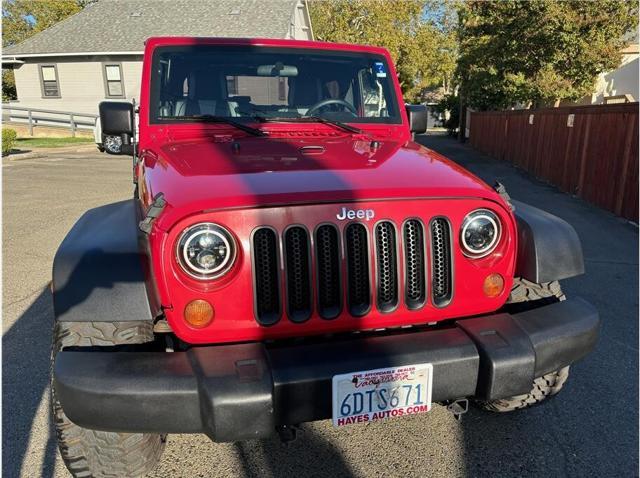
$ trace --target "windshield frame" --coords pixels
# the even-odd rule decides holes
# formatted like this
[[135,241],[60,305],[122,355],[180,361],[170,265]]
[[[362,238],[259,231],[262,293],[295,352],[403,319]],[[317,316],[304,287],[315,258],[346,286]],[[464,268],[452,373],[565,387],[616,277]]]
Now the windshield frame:
[[[359,49],[346,49],[306,48],[290,46],[231,44],[198,44],[194,45],[160,45],[154,48],[152,56],[149,95],[148,120],[150,125],[157,124],[183,124],[203,123],[196,118],[181,120],[177,120],[173,118],[163,118],[157,114],[157,105],[159,101],[161,84],[159,80],[159,64],[161,55],[166,52],[180,52],[188,53],[192,51],[197,52],[204,50],[237,50],[239,54],[246,53],[264,52],[268,54],[280,53],[297,54],[304,54],[324,56],[366,57],[374,61],[383,63],[386,69],[388,85],[386,97],[387,104],[393,104],[397,114],[386,117],[358,117],[350,118],[340,122],[362,126],[401,126],[405,124],[404,105],[398,98],[399,89],[395,75],[395,71],[387,55],[373,51],[363,51]],[[258,121],[250,116],[229,116],[229,119],[250,123]],[[313,123],[313,121],[301,122],[292,117],[290,123],[295,124]],[[279,122],[284,123],[285,118],[280,118]]]

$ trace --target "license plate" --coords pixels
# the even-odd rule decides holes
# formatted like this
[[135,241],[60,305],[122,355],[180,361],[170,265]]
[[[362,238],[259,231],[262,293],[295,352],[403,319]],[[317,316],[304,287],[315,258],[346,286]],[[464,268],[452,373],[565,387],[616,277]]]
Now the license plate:
[[333,376],[332,386],[333,398],[332,402],[333,406],[332,410],[333,425],[337,427],[357,423],[365,423],[390,418],[417,414],[431,411],[431,398],[433,369],[432,364],[416,364],[404,366],[356,372]]

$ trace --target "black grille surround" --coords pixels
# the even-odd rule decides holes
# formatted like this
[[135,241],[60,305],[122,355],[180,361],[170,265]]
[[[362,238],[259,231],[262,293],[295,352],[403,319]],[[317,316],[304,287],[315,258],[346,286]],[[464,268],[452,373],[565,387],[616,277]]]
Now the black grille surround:
[[317,304],[319,315],[324,319],[333,319],[339,316],[342,309],[342,285],[340,235],[336,226],[331,224],[321,224],[316,228],[315,237],[315,249],[317,285]]
[[414,310],[422,308],[426,302],[426,269],[425,240],[424,227],[421,221],[417,219],[408,219],[403,226],[403,237],[405,264],[405,302],[408,308]]
[[340,228],[338,224],[319,223],[312,232],[305,226],[298,224],[287,225],[281,232],[270,226],[261,226],[253,230],[251,244],[256,322],[268,327],[281,321],[284,309],[285,319],[296,324],[310,320],[315,310],[321,319],[332,320],[340,317],[345,299],[347,312],[353,317],[361,317],[369,313],[374,306],[381,313],[391,313],[403,302],[407,310],[419,310],[429,303],[436,307],[446,307],[453,298],[453,272],[452,235],[450,221],[444,217],[435,217],[426,224],[420,218],[408,218],[399,227],[393,220],[383,220],[373,224],[362,222],[351,222]]
[[376,267],[377,289],[377,307],[382,312],[391,312],[398,306],[398,264],[396,240],[396,231],[394,225],[388,221],[381,221],[375,227]]
[[357,317],[362,316],[369,312],[371,306],[369,256],[369,241],[367,228],[363,224],[357,223],[351,223],[345,229],[345,249],[347,268],[347,298],[349,311],[352,315]]
[[433,304],[437,307],[443,307],[449,304],[452,298],[452,268],[453,270],[451,255],[451,227],[448,220],[442,217],[432,218],[430,225],[431,241],[431,267],[432,289],[432,298]]
[[278,248],[278,237],[274,229],[268,227],[264,227],[254,231],[252,242],[252,250],[255,302],[255,310],[256,320],[262,325],[272,325],[279,321],[281,314],[280,281],[280,271]]
[[312,308],[312,292],[310,254],[310,241],[308,232],[303,226],[289,226],[284,233],[284,255],[285,263],[287,302],[287,313],[290,320],[294,322],[303,322],[311,318]]

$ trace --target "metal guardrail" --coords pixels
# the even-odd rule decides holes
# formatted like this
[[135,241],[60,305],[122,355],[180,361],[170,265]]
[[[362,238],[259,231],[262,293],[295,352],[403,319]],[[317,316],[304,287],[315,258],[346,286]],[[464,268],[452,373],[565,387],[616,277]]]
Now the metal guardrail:
[[[49,126],[68,125],[72,137],[75,137],[76,129],[93,129],[98,115],[92,114],[73,112],[59,111],[13,106],[4,102],[2,106],[3,112],[3,121],[25,120],[28,125],[29,135],[33,137],[33,128],[39,124],[43,126]],[[12,111],[25,112],[27,114],[13,114]],[[42,116],[43,114],[50,116]]]

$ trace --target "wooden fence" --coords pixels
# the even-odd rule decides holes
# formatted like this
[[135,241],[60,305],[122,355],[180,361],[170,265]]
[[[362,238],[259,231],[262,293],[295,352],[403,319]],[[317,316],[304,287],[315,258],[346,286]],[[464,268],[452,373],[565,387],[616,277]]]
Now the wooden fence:
[[555,185],[564,191],[575,195],[637,223],[638,219],[638,103],[621,104],[491,112],[471,112],[469,139],[473,147],[497,159],[509,161],[537,177]]

